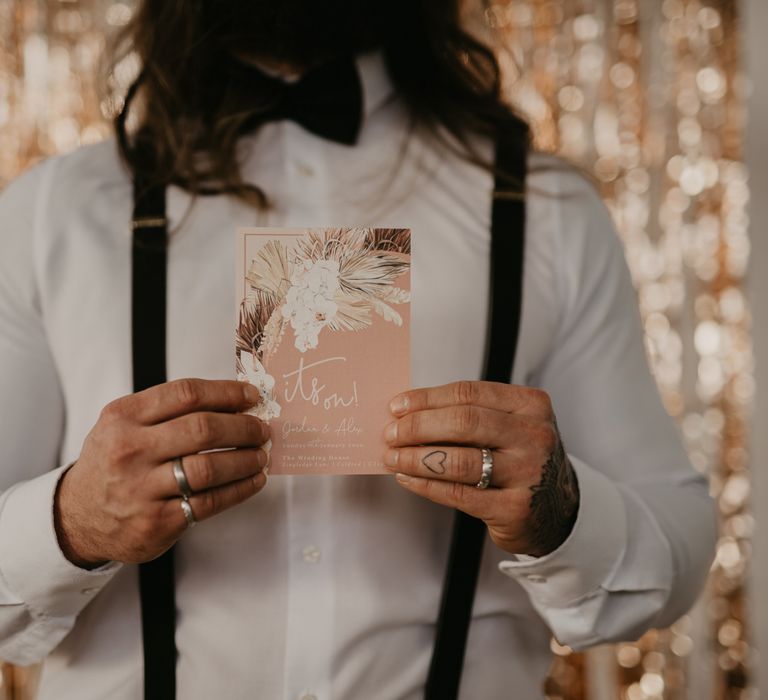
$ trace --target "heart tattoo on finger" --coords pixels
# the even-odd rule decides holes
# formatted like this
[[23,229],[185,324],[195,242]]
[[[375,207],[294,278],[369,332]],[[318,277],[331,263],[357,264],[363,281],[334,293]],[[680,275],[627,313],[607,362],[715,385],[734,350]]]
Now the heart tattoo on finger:
[[447,452],[440,450],[439,450],[428,453],[425,457],[422,458],[422,464],[433,473],[440,475],[445,474],[446,470],[445,461],[447,457]]

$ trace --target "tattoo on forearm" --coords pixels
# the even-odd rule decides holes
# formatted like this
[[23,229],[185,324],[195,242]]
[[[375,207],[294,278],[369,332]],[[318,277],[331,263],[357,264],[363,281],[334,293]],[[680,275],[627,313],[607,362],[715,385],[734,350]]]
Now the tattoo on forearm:
[[530,505],[530,539],[533,550],[532,554],[539,556],[552,552],[563,543],[570,533],[576,520],[580,497],[578,485],[573,468],[567,457],[561,440],[558,435],[557,445],[543,468],[540,484],[531,487],[532,495]]
[[445,461],[447,457],[447,452],[440,450],[431,452],[422,458],[422,464],[433,473],[440,475],[445,474],[446,470]]

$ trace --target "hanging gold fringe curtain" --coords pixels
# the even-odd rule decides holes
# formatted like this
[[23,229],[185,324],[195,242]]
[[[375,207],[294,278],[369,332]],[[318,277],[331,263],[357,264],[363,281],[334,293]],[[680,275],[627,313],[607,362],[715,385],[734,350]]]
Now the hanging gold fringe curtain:
[[482,19],[496,40],[505,71],[507,95],[530,118],[539,148],[563,155],[593,174],[620,230],[639,297],[649,359],[668,411],[679,421],[693,464],[708,476],[720,510],[721,534],[708,589],[696,608],[668,630],[652,631],[636,644],[622,644],[580,657],[552,641],[556,658],[547,688],[550,698],[604,700],[710,700],[754,698],[749,673],[750,643],[745,607],[745,578],[750,556],[753,519],[748,510],[750,482],[747,448],[747,418],[754,391],[749,314],[743,283],[749,252],[747,205],[749,195],[742,148],[749,85],[741,66],[738,2],[591,0],[574,1],[517,0],[490,4]]

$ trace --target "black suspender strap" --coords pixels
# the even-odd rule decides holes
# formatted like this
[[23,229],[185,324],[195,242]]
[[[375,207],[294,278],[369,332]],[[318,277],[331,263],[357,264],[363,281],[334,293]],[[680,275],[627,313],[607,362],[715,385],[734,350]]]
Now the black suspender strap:
[[[166,284],[167,262],[167,224],[165,216],[165,188],[161,185],[147,187],[139,178],[134,183],[134,199],[132,257],[132,351],[134,391],[139,391],[166,381]],[[139,572],[144,660],[144,700],[173,700],[175,693],[176,650],[175,641],[176,610],[175,604],[173,548],[156,559],[139,566]]]
[[[512,197],[499,194],[507,188],[497,174],[491,220],[491,257],[488,331],[484,380],[508,383],[511,377],[518,338],[522,299],[525,228],[525,196]],[[425,700],[455,700],[458,696],[467,638],[487,527],[481,521],[457,510],[455,517],[432,658],[425,689]],[[516,143],[498,143],[496,154],[496,169],[517,179],[523,192],[527,168],[526,153]]]

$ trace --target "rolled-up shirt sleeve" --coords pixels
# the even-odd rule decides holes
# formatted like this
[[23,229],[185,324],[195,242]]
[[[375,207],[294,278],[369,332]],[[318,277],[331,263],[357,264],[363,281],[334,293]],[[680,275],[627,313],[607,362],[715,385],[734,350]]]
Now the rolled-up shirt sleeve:
[[38,213],[50,186],[53,162],[49,162],[20,177],[0,195],[0,417],[0,607],[0,658],[23,665],[42,660],[63,638],[75,623],[76,616],[120,567],[116,563],[94,571],[86,571],[68,562],[59,548],[53,521],[53,507],[56,485],[66,466],[57,466],[64,419],[64,403],[53,357],[49,350],[35,280],[35,231]]
[[551,350],[532,381],[550,393],[564,443],[572,461],[582,495],[576,522],[568,539],[555,551],[542,558],[518,557],[500,562],[500,570],[520,583],[559,641],[578,649],[603,642],[638,638],[647,628],[669,626],[693,604],[704,583],[712,559],[716,534],[716,515],[705,478],[691,467],[673,420],[666,413],[646,361],[641,323],[631,278],[609,214],[590,184],[574,173],[563,176],[557,197],[560,216],[553,237],[562,312]]

